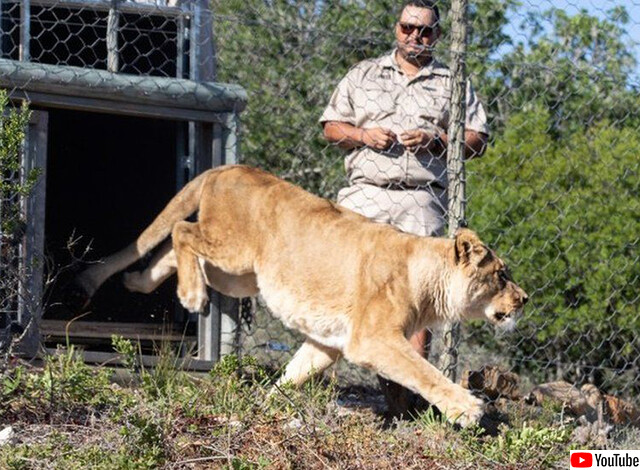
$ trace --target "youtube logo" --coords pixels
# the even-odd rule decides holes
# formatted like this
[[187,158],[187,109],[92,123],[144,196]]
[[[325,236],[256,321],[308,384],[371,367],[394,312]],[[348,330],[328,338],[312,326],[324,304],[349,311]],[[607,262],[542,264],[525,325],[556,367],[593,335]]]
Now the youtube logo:
[[593,466],[593,455],[589,452],[575,452],[570,455],[570,462],[571,468],[589,468]]
[[619,470],[631,469],[640,470],[640,450],[572,450],[570,453],[570,469],[577,469],[587,468],[595,470],[596,469]]

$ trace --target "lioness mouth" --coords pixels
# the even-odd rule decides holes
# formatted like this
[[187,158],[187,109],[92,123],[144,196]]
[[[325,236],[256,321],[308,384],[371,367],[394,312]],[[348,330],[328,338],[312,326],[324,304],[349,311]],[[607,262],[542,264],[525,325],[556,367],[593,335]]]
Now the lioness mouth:
[[497,321],[502,321],[507,315],[506,313],[502,312],[496,312],[494,316]]

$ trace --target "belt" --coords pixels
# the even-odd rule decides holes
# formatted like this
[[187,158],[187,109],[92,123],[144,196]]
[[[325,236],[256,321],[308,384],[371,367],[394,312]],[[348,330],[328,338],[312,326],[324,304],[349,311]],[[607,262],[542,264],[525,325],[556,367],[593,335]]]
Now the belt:
[[432,182],[419,185],[415,185],[407,183],[390,183],[377,186],[383,189],[396,190],[421,190],[434,189],[445,190],[446,188],[438,182]]

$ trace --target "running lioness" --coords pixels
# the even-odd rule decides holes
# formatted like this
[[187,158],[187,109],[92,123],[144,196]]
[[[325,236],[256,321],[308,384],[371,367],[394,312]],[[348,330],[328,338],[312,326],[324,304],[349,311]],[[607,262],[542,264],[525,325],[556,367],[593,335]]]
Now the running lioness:
[[[452,420],[464,425],[478,421],[483,411],[482,401],[452,382],[414,350],[407,340],[414,332],[437,322],[483,317],[495,325],[510,327],[526,302],[527,294],[511,280],[505,264],[471,230],[461,229],[454,239],[425,238],[403,233],[388,225],[378,224],[263,171],[245,166],[228,166],[206,171],[184,187],[133,244],[81,273],[77,282],[90,298],[107,278],[131,265],[171,235],[173,241],[158,252],[146,271],[126,274],[124,283],[132,291],[150,292],[175,271],[178,275],[178,296],[183,306],[191,312],[202,312],[208,300],[206,285],[234,298],[261,294],[272,313],[287,326],[303,333],[308,338],[288,365],[280,381],[301,384],[313,373],[321,372],[343,355],[348,361],[365,367],[422,395]],[[185,222],[185,218],[199,210],[198,222]]]

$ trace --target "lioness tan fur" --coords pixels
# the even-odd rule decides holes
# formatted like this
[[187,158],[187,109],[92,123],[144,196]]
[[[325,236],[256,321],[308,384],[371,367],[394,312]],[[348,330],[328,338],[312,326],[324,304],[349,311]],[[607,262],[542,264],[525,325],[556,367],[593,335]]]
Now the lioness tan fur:
[[[483,411],[482,401],[446,377],[413,349],[407,340],[414,332],[441,321],[483,317],[497,325],[510,325],[527,300],[526,293],[510,279],[504,263],[470,230],[461,229],[454,239],[425,238],[403,233],[387,225],[376,223],[265,172],[244,166],[229,166],[207,171],[184,187],[133,244],[80,274],[79,283],[90,297],[107,278],[138,260],[172,234],[172,246],[166,243],[145,271],[125,274],[125,285],[132,291],[150,292],[177,270],[179,300],[190,312],[202,312],[208,300],[206,284],[231,297],[262,295],[271,312],[287,326],[303,333],[308,338],[288,365],[280,381],[298,384],[334,363],[342,355],[351,362],[368,368],[418,393],[440,409],[450,419],[464,425],[478,421]],[[198,222],[183,221],[198,209]]]

